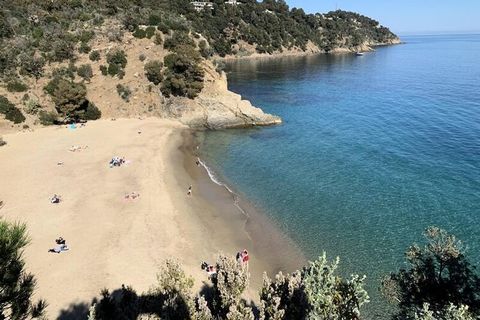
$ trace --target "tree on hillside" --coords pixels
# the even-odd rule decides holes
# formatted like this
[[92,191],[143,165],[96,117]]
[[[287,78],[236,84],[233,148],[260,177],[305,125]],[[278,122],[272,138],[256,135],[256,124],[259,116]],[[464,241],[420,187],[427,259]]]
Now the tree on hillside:
[[32,298],[36,283],[35,277],[24,270],[25,264],[23,260],[23,250],[28,245],[29,241],[24,224],[12,224],[0,219],[0,319],[11,319],[19,320],[37,318],[42,317],[46,304],[42,299],[34,304]]
[[428,227],[424,234],[428,243],[424,246],[413,245],[406,251],[406,259],[408,268],[402,269],[385,277],[382,283],[382,292],[392,302],[398,305],[398,313],[395,318],[408,319],[413,319],[419,315],[424,315],[422,319],[426,319],[429,312],[439,319],[448,319],[448,312],[459,312],[467,309],[471,312],[478,315],[480,311],[480,279],[475,271],[475,267],[470,264],[466,257],[462,243],[456,237],[437,227]]

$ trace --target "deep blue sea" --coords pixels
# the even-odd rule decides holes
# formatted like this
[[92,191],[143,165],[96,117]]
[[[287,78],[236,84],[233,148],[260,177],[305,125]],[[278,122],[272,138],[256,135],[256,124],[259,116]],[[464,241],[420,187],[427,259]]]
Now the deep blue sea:
[[267,112],[282,116],[284,125],[259,129],[206,132],[203,154],[209,164],[222,179],[273,219],[300,247],[309,259],[314,259],[324,251],[332,258],[339,255],[344,275],[353,272],[367,275],[368,290],[373,301],[367,311],[368,317],[381,319],[383,301],[378,292],[380,277],[405,265],[403,253],[410,244],[423,241],[422,232],[429,225],[439,226],[457,235],[467,247],[467,253],[474,264],[480,265],[480,35],[450,35],[402,37],[405,44],[378,49],[361,57],[353,55],[329,55],[234,62],[228,66],[229,87]]

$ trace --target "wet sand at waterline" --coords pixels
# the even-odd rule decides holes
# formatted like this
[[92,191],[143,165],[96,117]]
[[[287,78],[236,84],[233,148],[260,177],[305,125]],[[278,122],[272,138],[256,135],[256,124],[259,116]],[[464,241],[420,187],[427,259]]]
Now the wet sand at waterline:
[[[261,283],[262,272],[291,271],[303,264],[305,258],[272,225],[258,214],[247,215],[233,204],[231,193],[210,181],[203,167],[195,165],[194,142],[188,129],[174,121],[154,119],[120,119],[95,121],[73,130],[65,127],[49,127],[34,131],[5,135],[6,146],[0,148],[0,198],[5,204],[0,213],[7,220],[27,223],[31,243],[25,251],[26,267],[37,279],[36,297],[48,300],[48,318],[57,318],[62,312],[82,303],[89,304],[102,288],[117,289],[123,284],[133,286],[140,294],[156,283],[156,275],[165,259],[177,259],[183,266],[184,270],[195,278],[195,290],[210,282],[200,267],[202,261],[213,263],[219,252],[233,255],[239,250],[246,248],[250,251],[251,286],[247,296],[254,299]],[[70,250],[59,254],[48,252],[60,235],[66,239]],[[113,156],[125,157],[127,163],[119,167],[110,168],[108,164]],[[141,196],[134,200],[125,200],[125,193],[138,192]],[[59,204],[50,204],[50,198],[54,193],[60,195],[62,200]],[[87,147],[75,152],[68,151],[72,146]],[[192,184],[193,196],[187,196],[187,189]]]

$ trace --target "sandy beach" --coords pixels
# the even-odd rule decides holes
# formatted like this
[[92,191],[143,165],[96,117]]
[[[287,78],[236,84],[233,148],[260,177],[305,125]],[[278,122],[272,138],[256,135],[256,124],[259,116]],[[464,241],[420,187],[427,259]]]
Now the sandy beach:
[[[254,299],[261,283],[262,272],[292,271],[305,262],[302,254],[261,215],[246,215],[234,206],[231,195],[226,189],[211,182],[204,168],[195,164],[195,142],[187,128],[174,121],[153,119],[136,119],[100,120],[72,130],[66,126],[43,128],[35,131],[3,135],[8,144],[0,149],[0,200],[5,202],[0,214],[6,220],[26,222],[32,242],[25,252],[27,269],[36,276],[38,283],[36,296],[48,300],[48,318],[73,319],[82,313],[102,288],[117,289],[123,284],[132,286],[140,293],[154,285],[159,268],[165,259],[175,259],[182,263],[186,272],[194,277],[196,290],[209,281],[200,267],[202,261],[213,263],[219,252],[234,254],[245,247],[250,250],[252,279],[248,296]],[[59,254],[49,253],[47,249],[55,247],[55,239],[60,236],[66,239],[71,250]],[[109,161],[113,156],[125,157],[127,163],[119,167],[109,168]],[[62,200],[59,204],[50,204],[50,198],[54,193],[60,195]],[[133,192],[141,194],[136,200],[126,200],[124,194]],[[187,189],[192,184],[193,196],[187,196]],[[82,147],[74,152],[68,150],[73,146]]]

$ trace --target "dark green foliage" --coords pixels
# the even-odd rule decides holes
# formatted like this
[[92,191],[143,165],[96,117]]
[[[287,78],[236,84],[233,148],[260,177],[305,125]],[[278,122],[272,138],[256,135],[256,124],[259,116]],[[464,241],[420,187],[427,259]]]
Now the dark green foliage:
[[107,54],[107,63],[117,65],[122,68],[126,68],[125,67],[127,63],[127,59],[126,55],[124,51],[119,49],[115,49]]
[[121,69],[121,67],[119,65],[115,64],[110,64],[107,70],[109,75],[112,76],[118,75]]
[[91,47],[86,43],[82,42],[79,48],[79,52],[81,53],[85,53],[86,54],[90,52],[91,51]]
[[40,111],[39,114],[39,120],[42,125],[47,126],[57,124],[58,122],[57,117],[58,119],[58,115],[54,112]]
[[25,121],[25,118],[21,111],[12,103],[5,97],[4,96],[0,96],[0,114],[4,114],[6,119],[15,123],[16,124],[21,123]]
[[107,54],[108,71],[107,69],[108,74],[112,76],[119,75],[119,78],[123,78],[124,73],[124,69],[127,63],[127,59],[126,55],[124,51],[119,49],[115,49]]
[[43,76],[45,61],[42,57],[36,57],[25,53],[19,56],[19,70],[20,74],[27,76],[33,77],[37,79],[41,78]]
[[145,64],[144,69],[145,70],[145,74],[148,80],[156,85],[158,85],[163,79],[163,73],[162,71],[163,67],[163,63],[157,60],[152,60]]
[[213,52],[205,40],[200,40],[198,44],[200,55],[201,53],[202,57],[207,58],[211,56]]
[[100,67],[99,68],[103,76],[104,74],[104,76],[108,75],[108,67],[104,65],[100,65]]
[[100,58],[100,54],[99,51],[95,50],[90,53],[89,58],[92,61],[99,61],[101,57]]
[[29,241],[26,231],[26,226],[21,224],[13,224],[0,220],[0,319],[30,319],[42,316],[46,305],[45,301],[41,300],[36,303],[32,303],[32,297],[36,284],[36,280],[33,275],[25,272],[25,263],[22,256],[24,248],[28,245]]
[[154,42],[156,45],[162,45],[163,43],[163,38],[161,34],[160,33],[156,33],[155,35]]
[[194,42],[190,37],[188,33],[180,31],[176,31],[178,32],[174,32],[172,36],[164,41],[164,48],[166,49],[176,51],[179,47],[184,46],[189,46],[193,47],[195,46]]
[[89,102],[88,103],[84,113],[81,118],[83,120],[96,120],[101,118],[101,112],[93,103]]
[[151,26],[150,26],[146,28],[145,31],[146,36],[145,37],[149,39],[151,39],[155,34],[156,28]]
[[184,51],[183,53],[175,53],[168,55],[164,58],[164,62],[167,69],[165,73],[165,78],[162,83],[161,90],[164,95],[168,97],[171,95],[176,96],[184,96],[193,99],[200,93],[203,88],[204,71],[197,61],[198,56],[193,55],[193,52]]
[[137,27],[132,34],[135,37],[141,39],[146,38],[146,31],[142,29]]
[[76,83],[60,78],[55,78],[45,87],[45,91],[51,95],[57,111],[64,119],[64,121],[75,120],[93,120],[98,119],[101,115],[99,110],[91,103],[86,98],[86,86],[82,83]]
[[7,90],[10,92],[23,92],[28,90],[28,86],[22,82],[18,80],[12,80],[7,83]]
[[398,305],[398,319],[413,319],[416,312],[424,307],[425,302],[429,305],[430,310],[434,312],[442,312],[452,305],[457,306],[467,306],[471,312],[478,315],[480,311],[480,279],[475,270],[466,257],[461,242],[445,231],[435,227],[430,227],[424,232],[428,243],[422,247],[415,244],[406,251],[406,257],[408,268],[402,268],[396,273],[392,273],[382,281],[382,291],[389,300]]
[[117,92],[122,99],[127,102],[129,102],[129,98],[130,98],[132,92],[131,91],[129,87],[125,85],[119,84],[116,86]]
[[82,77],[85,80],[89,82],[93,75],[93,71],[92,68],[90,64],[84,64],[79,67],[78,66],[77,72],[78,76]]

